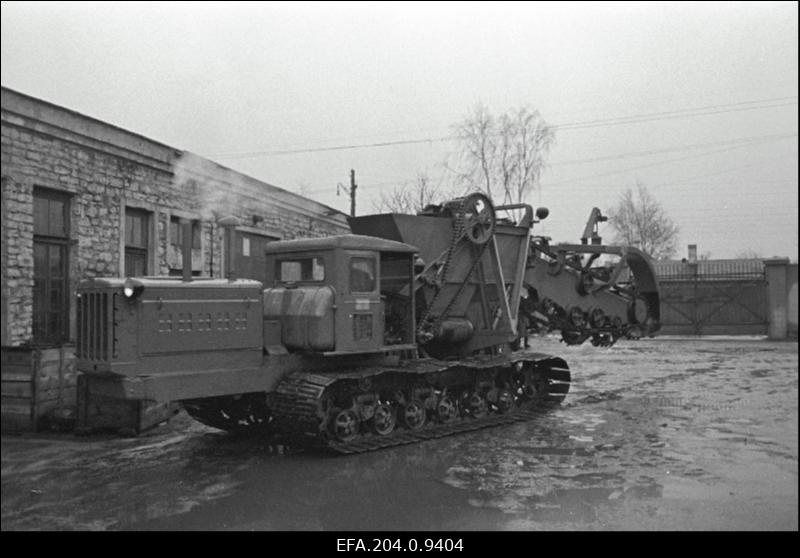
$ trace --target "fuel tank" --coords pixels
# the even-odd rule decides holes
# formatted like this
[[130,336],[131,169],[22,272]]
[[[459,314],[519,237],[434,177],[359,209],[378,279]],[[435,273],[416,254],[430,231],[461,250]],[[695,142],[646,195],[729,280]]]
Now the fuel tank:
[[[275,287],[264,290],[264,324],[266,332],[273,332],[274,339],[266,339],[265,344],[281,344],[290,350],[321,351],[331,351],[335,349],[334,290],[328,286],[301,286],[297,287]],[[277,339],[279,331],[280,339]]]

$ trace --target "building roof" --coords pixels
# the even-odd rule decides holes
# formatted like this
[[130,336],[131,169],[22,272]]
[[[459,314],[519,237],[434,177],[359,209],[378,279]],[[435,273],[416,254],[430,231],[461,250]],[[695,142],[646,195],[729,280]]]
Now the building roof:
[[24,125],[43,133],[123,158],[170,173],[182,170],[182,166],[191,169],[191,174],[211,174],[216,180],[242,192],[246,189],[255,196],[263,196],[266,189],[274,196],[273,203],[285,208],[346,229],[346,213],[291,191],[255,178],[190,152],[164,144],[140,134],[65,107],[14,90],[0,85],[0,95],[2,99],[2,120],[4,125],[20,126]]

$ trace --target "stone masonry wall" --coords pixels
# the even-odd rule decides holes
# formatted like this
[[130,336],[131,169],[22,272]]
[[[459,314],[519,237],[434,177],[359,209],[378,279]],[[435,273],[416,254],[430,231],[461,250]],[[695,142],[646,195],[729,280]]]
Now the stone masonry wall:
[[[202,233],[202,249],[193,251],[193,268],[207,275],[222,276],[223,236],[216,220],[231,214],[241,219],[245,230],[282,238],[348,233],[345,216],[313,201],[232,171],[211,162],[63,108],[2,88],[2,294],[3,346],[21,346],[31,341],[33,306],[33,188],[46,188],[70,194],[70,297],[81,279],[97,276],[118,276],[124,272],[124,247],[122,239],[126,206],[151,211],[151,274],[168,274],[171,264],[182,261],[170,243],[170,216],[199,220]],[[70,304],[70,337],[74,341],[75,307]]]
[[[3,197],[3,212],[2,225],[4,246],[2,268],[2,292],[4,320],[3,337],[4,345],[7,338],[21,340],[31,338],[33,303],[33,216],[29,209],[33,203],[32,190],[5,176],[2,179]],[[5,167],[6,154],[4,149],[2,156]]]

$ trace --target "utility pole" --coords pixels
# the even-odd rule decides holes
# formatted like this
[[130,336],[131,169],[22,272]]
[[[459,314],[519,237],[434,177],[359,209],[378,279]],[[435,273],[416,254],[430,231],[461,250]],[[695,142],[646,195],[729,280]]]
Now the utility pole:
[[350,189],[351,203],[351,216],[355,218],[356,212],[355,206],[356,202],[356,190],[357,186],[355,182],[355,171],[351,168],[350,179],[351,185]]
[[355,180],[355,170],[351,169],[350,174],[350,185],[349,189],[341,183],[337,183],[337,197],[340,193],[340,190],[343,190],[349,193],[351,200],[351,206],[350,215],[355,218],[356,206],[356,192],[357,186]]

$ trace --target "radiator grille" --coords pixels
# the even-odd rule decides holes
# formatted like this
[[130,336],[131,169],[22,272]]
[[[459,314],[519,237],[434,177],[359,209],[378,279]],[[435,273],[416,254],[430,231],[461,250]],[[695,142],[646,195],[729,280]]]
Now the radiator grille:
[[[77,357],[86,360],[108,361],[115,354],[114,339],[114,323],[115,319],[113,299],[118,295],[105,292],[83,292],[78,299],[77,312]],[[109,303],[110,295],[113,296],[111,305]]]

